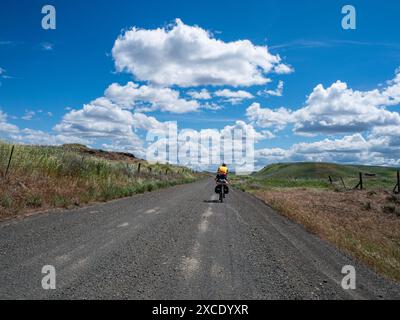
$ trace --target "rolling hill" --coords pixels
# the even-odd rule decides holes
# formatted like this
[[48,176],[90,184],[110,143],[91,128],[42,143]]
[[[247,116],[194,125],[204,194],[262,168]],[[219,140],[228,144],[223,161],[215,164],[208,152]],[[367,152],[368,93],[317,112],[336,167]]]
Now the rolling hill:
[[397,168],[373,166],[351,165],[345,165],[330,163],[279,163],[270,165],[252,175],[256,178],[265,179],[288,179],[292,178],[309,179],[326,179],[330,176],[333,177],[352,178],[357,177],[360,172],[368,176],[373,176],[385,178],[390,178],[395,177]]
[[[364,189],[381,189],[392,190],[396,184],[397,180],[396,174],[397,168],[373,166],[353,165],[345,165],[330,163],[317,163],[305,162],[303,163],[283,163],[271,164],[247,177],[236,177],[234,182],[243,189],[257,189],[261,187],[300,187],[323,188],[335,187],[347,189],[355,188],[359,181],[359,172],[363,174]],[[331,177],[333,183],[330,182],[329,177]]]

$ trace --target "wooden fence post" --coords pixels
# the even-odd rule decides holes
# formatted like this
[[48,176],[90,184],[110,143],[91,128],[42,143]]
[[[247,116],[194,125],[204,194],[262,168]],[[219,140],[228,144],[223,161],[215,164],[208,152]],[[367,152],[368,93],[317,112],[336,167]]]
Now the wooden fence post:
[[359,176],[359,182],[355,188],[353,189],[357,189],[360,188],[360,190],[363,190],[363,185],[362,174],[360,171]]
[[139,162],[138,166],[137,173],[140,174],[141,168],[141,163]]
[[395,186],[393,191],[395,194],[399,194],[400,192],[400,170],[397,170],[397,182],[396,186]]
[[329,176],[329,179],[331,186],[333,183],[331,176]]
[[9,170],[11,163],[14,151],[15,146],[13,144],[11,151],[7,167],[5,172],[5,176],[4,177],[6,178],[9,171]]

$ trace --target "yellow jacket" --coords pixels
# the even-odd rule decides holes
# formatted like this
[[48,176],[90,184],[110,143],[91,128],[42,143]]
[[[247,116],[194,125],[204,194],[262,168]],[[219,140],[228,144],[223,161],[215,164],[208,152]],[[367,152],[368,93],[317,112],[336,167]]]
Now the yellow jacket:
[[228,174],[228,168],[223,166],[220,166],[218,169],[218,173],[221,174]]

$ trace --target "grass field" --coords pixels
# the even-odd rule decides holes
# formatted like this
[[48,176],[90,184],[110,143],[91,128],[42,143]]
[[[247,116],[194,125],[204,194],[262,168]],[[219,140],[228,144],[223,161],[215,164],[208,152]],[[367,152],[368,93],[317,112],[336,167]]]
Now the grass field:
[[76,145],[70,145],[59,147],[16,145],[10,161],[12,146],[0,141],[0,219],[11,217],[22,213],[58,207],[68,208],[83,205],[95,201],[105,201],[128,196],[178,184],[191,182],[202,176],[186,168],[164,164],[150,164],[145,161],[137,159],[132,155],[123,153],[108,152],[90,149],[84,146]]
[[[392,192],[396,182],[396,169],[392,168],[361,166],[352,166],[324,163],[292,163],[290,164],[274,164],[250,176],[240,177],[232,177],[231,181],[236,187],[253,194],[284,215],[302,225],[309,231],[334,244],[341,250],[368,265],[379,273],[393,280],[400,281],[400,196]],[[352,190],[359,180],[358,176],[361,171],[363,175],[364,190]],[[332,176],[333,184],[329,182],[328,176]],[[340,178],[345,182],[345,189]]]
[[[267,187],[274,187],[287,188],[296,187],[327,188],[350,189],[356,186],[359,181],[359,173],[363,173],[363,185],[366,190],[371,190],[382,189],[393,190],[396,183],[397,168],[392,168],[369,166],[343,165],[328,163],[287,163],[285,164],[276,164],[270,165],[258,172],[246,177],[236,177],[235,181],[238,185],[242,185],[243,189],[253,189]],[[331,177],[333,184],[330,183],[329,176]]]

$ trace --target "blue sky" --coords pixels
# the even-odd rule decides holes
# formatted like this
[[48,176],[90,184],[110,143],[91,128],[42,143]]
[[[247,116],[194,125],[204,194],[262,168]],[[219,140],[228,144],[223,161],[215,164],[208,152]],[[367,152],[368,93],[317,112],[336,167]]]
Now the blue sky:
[[[167,121],[177,121],[179,128],[222,130],[228,126],[250,126],[257,136],[256,153],[257,166],[278,161],[325,161],[393,165],[400,165],[400,118],[399,114],[400,78],[396,72],[400,66],[400,3],[394,1],[350,1],[357,11],[357,30],[343,30],[341,9],[347,1],[184,1],[95,1],[54,1],[18,0],[1,2],[0,17],[0,138],[16,142],[57,144],[81,140],[93,146],[144,153],[143,137],[147,129],[160,126]],[[41,25],[41,8],[46,4],[54,5],[57,11],[57,30],[42,30]],[[116,39],[130,30],[135,40],[124,39],[116,51]],[[112,83],[119,84],[118,92],[104,93]],[[102,114],[101,107],[110,110],[109,119]],[[208,33],[208,39],[196,39],[203,31]],[[168,38],[168,49],[162,47],[164,35]],[[208,93],[207,99],[199,99],[198,92]],[[82,109],[85,104],[91,106],[90,113]],[[285,66],[286,70],[277,72],[277,65]],[[118,127],[118,117],[127,120]],[[246,40],[248,45],[239,44],[237,40]],[[160,39],[156,28],[164,31]],[[187,39],[183,34],[186,29],[190,31]],[[155,37],[150,46],[148,37]],[[183,55],[180,61],[174,53]],[[140,115],[130,120],[130,114]],[[139,34],[140,29],[150,33]]]

